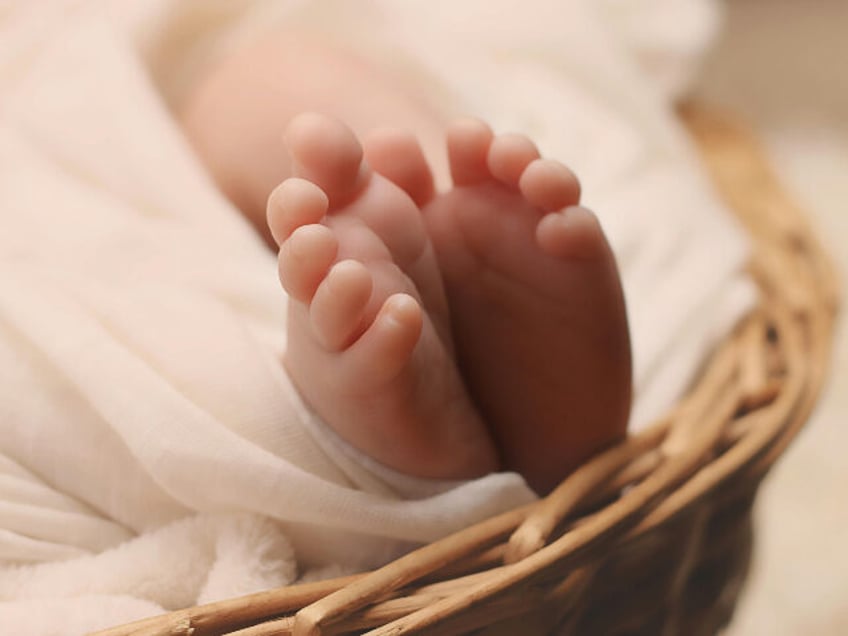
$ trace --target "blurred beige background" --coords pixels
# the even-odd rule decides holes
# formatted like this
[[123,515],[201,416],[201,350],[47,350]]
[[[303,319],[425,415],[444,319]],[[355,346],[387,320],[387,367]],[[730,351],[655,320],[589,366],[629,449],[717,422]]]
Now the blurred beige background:
[[[708,60],[697,93],[702,99],[730,108],[753,125],[764,142],[785,185],[809,214],[842,270],[843,302],[848,296],[848,112],[848,2],[842,0],[729,0],[727,24],[717,48]],[[837,334],[829,385],[809,426],[774,470],[762,489],[757,511],[758,542],[754,571],[735,621],[728,631],[730,636],[842,636],[848,633],[848,458],[848,322],[843,311]]]

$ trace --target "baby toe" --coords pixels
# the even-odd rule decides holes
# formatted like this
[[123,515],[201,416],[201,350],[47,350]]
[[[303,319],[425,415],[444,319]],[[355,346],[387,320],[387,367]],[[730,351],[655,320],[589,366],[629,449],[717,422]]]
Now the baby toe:
[[537,226],[536,233],[537,241],[542,250],[552,256],[562,259],[570,258],[587,259],[593,259],[610,253],[605,237],[596,216],[589,210],[580,206],[572,206],[561,212],[551,213],[542,218]]
[[319,224],[299,226],[281,246],[278,261],[279,275],[281,283],[290,296],[301,302],[309,302],[332,264],[336,258],[339,246],[336,236],[331,229]]
[[353,345],[344,352],[341,362],[343,375],[352,379],[351,388],[358,386],[362,390],[368,390],[379,386],[383,386],[398,376],[409,363],[422,332],[424,319],[422,308],[416,299],[406,293],[396,293],[389,297],[383,304],[372,323]]
[[346,125],[335,119],[315,113],[304,113],[294,118],[287,127],[285,141],[293,160],[293,169],[295,174],[315,183],[325,192],[333,206],[342,205],[360,189],[367,177],[367,170],[363,163],[363,150],[353,132]]
[[469,118],[456,121],[447,129],[447,146],[451,175],[455,186],[463,186],[476,184],[491,178],[491,173],[488,167],[488,153],[493,140],[493,134],[491,128],[480,120]]
[[315,184],[300,178],[291,178],[284,181],[273,190],[269,197],[267,205],[267,221],[272,235],[277,244],[281,245],[298,228],[304,225],[318,223],[324,216],[328,208],[328,199],[325,193]]
[[488,167],[492,175],[501,182],[511,187],[518,187],[520,179],[529,164],[540,157],[537,147],[528,137],[518,134],[505,134],[497,136],[492,142],[487,157]]
[[555,211],[578,203],[580,198],[580,184],[573,172],[568,168],[558,161],[547,159],[536,159],[527,166],[519,180],[519,188],[526,199],[533,205],[546,211]]
[[364,151],[367,162],[373,170],[389,180],[406,192],[418,207],[422,206],[431,200],[435,193],[433,176],[427,163],[422,149],[416,137],[407,131],[391,128],[382,128],[371,132],[364,143]]
[[309,313],[314,333],[319,342],[329,351],[339,351],[345,348],[360,335],[362,319],[373,289],[373,280],[369,271],[362,263],[352,260],[344,260],[333,266],[318,287],[310,303]]

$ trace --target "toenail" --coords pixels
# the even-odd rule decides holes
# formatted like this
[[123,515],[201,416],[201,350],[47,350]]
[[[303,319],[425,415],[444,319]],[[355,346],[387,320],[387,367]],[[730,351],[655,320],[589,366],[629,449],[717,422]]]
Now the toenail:
[[409,327],[420,321],[418,310],[418,302],[411,296],[405,293],[397,293],[390,297],[386,302],[384,308],[384,319],[390,324],[405,328]]

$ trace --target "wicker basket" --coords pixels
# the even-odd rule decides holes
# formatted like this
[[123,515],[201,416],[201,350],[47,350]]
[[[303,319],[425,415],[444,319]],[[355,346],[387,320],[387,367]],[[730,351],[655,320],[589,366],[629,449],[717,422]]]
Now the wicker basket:
[[690,394],[665,418],[580,468],[546,499],[486,521],[409,554],[372,573],[285,588],[180,611],[100,632],[98,636],[248,636],[341,634],[474,634],[688,635],[714,634],[729,621],[749,566],[752,543],[751,509],[760,481],[807,420],[824,380],[837,301],[835,272],[798,211],[783,195],[751,136],[705,110],[687,106],[681,113],[700,147],[720,191],[749,230],[756,244],[750,270],[762,290],[760,303],[711,358]]

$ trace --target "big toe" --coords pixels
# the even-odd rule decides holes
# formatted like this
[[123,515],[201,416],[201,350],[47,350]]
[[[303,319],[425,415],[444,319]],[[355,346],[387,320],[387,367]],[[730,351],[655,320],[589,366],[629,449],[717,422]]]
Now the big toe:
[[327,195],[332,206],[339,206],[356,194],[363,183],[366,172],[363,162],[363,150],[353,132],[338,120],[316,113],[304,113],[297,116],[289,123],[285,135],[285,142],[292,157],[294,173],[318,185]]

